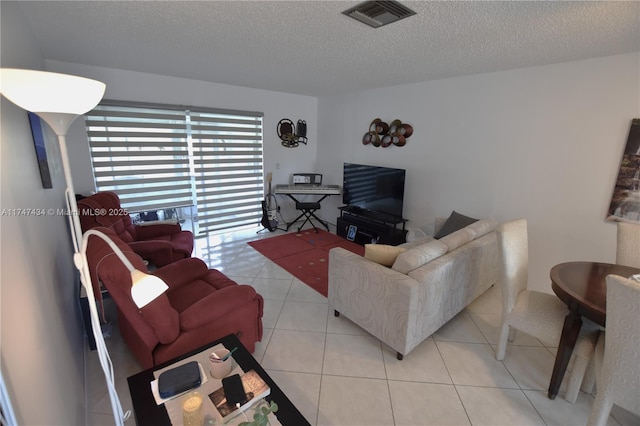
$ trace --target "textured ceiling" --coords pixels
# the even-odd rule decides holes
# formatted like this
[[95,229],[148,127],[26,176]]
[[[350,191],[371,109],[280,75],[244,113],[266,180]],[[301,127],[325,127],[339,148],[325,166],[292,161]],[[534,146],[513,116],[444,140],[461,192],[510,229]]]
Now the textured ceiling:
[[375,30],[340,13],[358,2],[347,1],[70,1],[21,2],[21,8],[47,59],[166,75],[271,90],[317,96],[466,75],[640,51],[640,2],[494,1],[402,1],[418,14]]

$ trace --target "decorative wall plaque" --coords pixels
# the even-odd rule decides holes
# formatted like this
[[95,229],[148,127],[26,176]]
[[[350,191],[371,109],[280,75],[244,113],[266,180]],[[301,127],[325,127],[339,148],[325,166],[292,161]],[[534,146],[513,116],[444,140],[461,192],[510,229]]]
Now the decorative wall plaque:
[[392,121],[390,125],[378,118],[376,118],[370,124],[368,132],[363,137],[362,142],[365,146],[370,144],[376,147],[381,147],[385,148],[390,146],[395,145],[400,147],[406,145],[407,140],[413,133],[413,127],[408,124],[404,124],[398,119]]

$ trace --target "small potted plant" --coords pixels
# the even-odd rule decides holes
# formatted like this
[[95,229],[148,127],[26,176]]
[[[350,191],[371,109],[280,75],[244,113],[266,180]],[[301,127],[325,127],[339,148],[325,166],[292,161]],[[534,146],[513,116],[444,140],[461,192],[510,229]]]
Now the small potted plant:
[[238,425],[241,426],[265,426],[269,425],[269,421],[268,416],[271,413],[275,413],[278,409],[278,405],[274,401],[270,402],[270,403],[263,399],[258,405],[255,410],[253,417],[253,421],[249,422],[243,422]]

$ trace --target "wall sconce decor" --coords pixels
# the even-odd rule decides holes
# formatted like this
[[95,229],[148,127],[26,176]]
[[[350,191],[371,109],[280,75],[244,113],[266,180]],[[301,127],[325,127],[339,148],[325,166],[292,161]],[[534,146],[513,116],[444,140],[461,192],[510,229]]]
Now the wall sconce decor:
[[390,146],[395,145],[400,147],[406,145],[407,140],[413,133],[413,127],[408,124],[403,124],[399,119],[393,120],[390,125],[383,121],[379,118],[375,118],[370,124],[368,132],[363,137],[362,142],[365,146],[370,144],[376,147],[381,147],[385,148]]
[[307,132],[306,120],[298,120],[297,125],[295,125],[289,118],[285,118],[280,120],[277,127],[277,133],[281,140],[282,145],[288,148],[294,148],[299,146],[299,143],[307,144],[308,140],[306,136]]

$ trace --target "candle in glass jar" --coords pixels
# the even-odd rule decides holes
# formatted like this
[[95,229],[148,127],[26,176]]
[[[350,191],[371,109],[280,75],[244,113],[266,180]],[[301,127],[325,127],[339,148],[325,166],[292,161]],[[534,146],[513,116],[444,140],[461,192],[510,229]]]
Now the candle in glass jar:
[[186,397],[184,401],[182,406],[183,410],[183,422],[184,426],[202,426],[203,421],[202,412],[202,396],[197,392],[190,392]]

